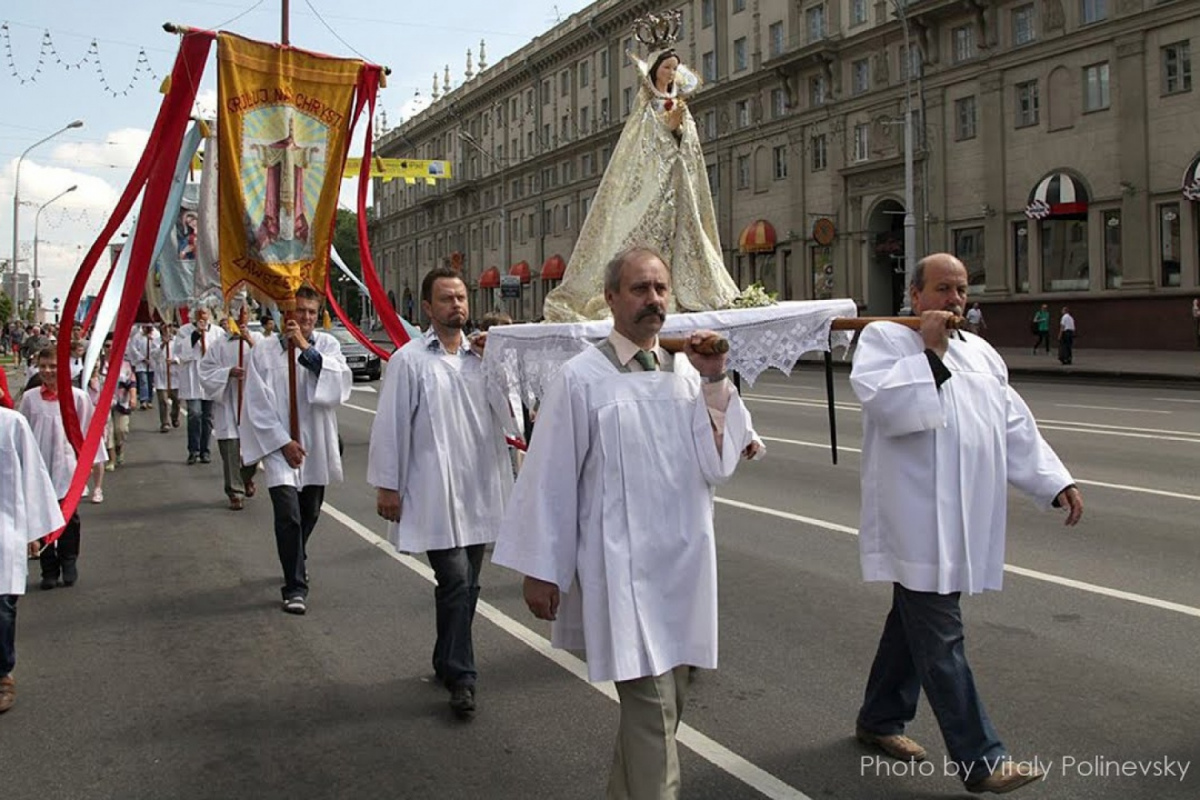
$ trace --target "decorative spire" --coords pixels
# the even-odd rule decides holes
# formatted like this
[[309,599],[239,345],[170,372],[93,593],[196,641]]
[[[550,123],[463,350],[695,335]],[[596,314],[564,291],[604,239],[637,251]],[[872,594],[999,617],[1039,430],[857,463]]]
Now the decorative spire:
[[469,47],[466,52],[466,69],[464,75],[464,80],[469,81],[473,78],[472,51]]
[[481,73],[487,69],[485,45],[485,40],[481,39],[479,50],[479,70]]
[[443,94],[447,94],[451,91],[450,73],[450,69],[448,64],[445,65],[443,89]]
[[439,97],[439,92],[438,77],[436,71],[433,74],[432,96],[433,100],[437,100]]

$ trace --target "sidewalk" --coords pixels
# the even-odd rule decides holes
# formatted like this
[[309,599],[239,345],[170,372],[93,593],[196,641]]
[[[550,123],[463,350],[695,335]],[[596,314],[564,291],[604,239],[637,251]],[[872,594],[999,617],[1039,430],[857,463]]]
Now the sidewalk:
[[1097,378],[1117,378],[1133,380],[1162,380],[1200,383],[1200,351],[1165,351],[1074,349],[1072,365],[1060,365],[1053,348],[1051,354],[1040,352],[1036,355],[1026,348],[996,348],[1008,365],[1010,374],[1024,375]]

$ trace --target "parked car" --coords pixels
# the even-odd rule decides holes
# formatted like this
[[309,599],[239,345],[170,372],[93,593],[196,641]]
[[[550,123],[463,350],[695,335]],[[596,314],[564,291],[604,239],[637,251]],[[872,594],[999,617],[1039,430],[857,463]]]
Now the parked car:
[[377,380],[381,377],[382,363],[380,357],[369,350],[358,341],[349,330],[343,327],[333,327],[328,332],[338,340],[343,354],[355,378],[364,376],[369,380]]

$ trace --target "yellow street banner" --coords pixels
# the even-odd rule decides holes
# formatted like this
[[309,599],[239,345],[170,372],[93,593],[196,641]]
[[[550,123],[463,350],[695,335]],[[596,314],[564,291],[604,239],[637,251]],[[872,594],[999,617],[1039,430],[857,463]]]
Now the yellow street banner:
[[[428,160],[372,158],[370,176],[374,178],[381,178],[385,183],[394,179],[403,179],[410,185],[422,180],[429,185],[434,185],[437,180],[453,178],[451,162],[443,160]],[[358,178],[362,159],[348,158],[343,176],[345,178]]]
[[293,306],[295,289],[307,284],[324,293],[332,228],[346,155],[354,92],[364,62],[325,56],[218,33],[218,116],[220,159],[219,188],[220,266],[223,293],[228,300],[241,286],[287,310]]

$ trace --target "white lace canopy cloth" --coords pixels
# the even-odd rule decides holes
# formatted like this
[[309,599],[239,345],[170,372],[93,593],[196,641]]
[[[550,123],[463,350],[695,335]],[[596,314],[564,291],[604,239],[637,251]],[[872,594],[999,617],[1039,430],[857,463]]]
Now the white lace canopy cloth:
[[[728,369],[737,371],[750,385],[768,368],[774,367],[788,375],[803,353],[849,346],[850,332],[830,331],[833,318],[857,316],[856,303],[851,299],[785,302],[765,307],[668,315],[661,333],[664,337],[679,336],[702,328],[720,332],[730,343]],[[562,364],[590,345],[606,338],[611,331],[611,319],[579,323],[507,325],[490,328],[483,364],[486,375],[493,386],[506,394],[516,393],[532,408]]]

